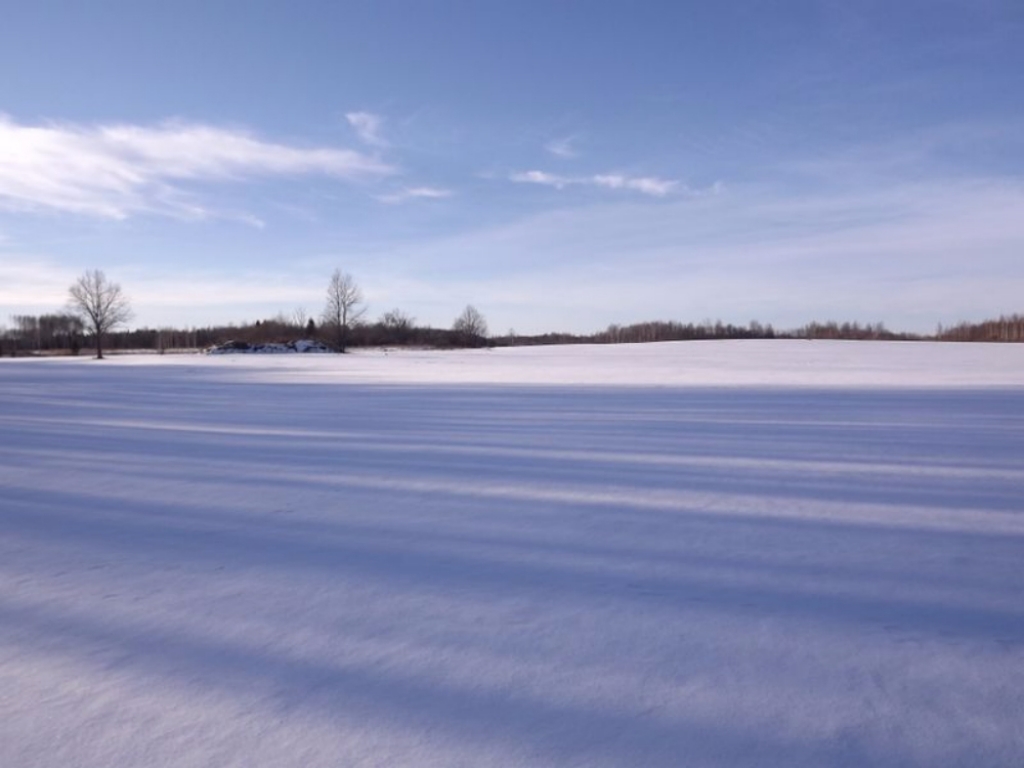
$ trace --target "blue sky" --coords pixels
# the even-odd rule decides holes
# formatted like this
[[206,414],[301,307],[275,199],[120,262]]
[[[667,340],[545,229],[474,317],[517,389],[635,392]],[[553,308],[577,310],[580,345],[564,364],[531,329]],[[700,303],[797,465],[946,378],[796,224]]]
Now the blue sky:
[[86,268],[101,268],[133,298],[136,326],[196,326],[319,311],[332,270],[350,271],[365,292],[370,320],[397,306],[424,324],[447,326],[468,302],[484,312],[493,332],[591,331],[646,319],[762,321],[788,328],[813,320],[883,321],[892,328],[930,331],[938,324],[1024,311],[1024,7],[1018,0],[707,2],[332,2],[0,3],[0,325],[14,313],[58,311],[71,281]]

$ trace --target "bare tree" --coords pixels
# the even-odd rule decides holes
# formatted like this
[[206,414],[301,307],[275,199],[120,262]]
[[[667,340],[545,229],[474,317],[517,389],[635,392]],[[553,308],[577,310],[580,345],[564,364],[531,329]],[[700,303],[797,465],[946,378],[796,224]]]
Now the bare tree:
[[81,318],[85,326],[94,334],[96,342],[97,359],[103,359],[102,348],[104,335],[114,328],[128,321],[132,314],[129,300],[118,284],[109,282],[101,270],[89,270],[70,286],[68,302],[70,310]]
[[396,308],[384,313],[379,322],[386,328],[393,330],[408,330],[413,327],[415,320],[410,316],[401,310]]
[[396,308],[384,313],[378,321],[379,338],[381,343],[405,344],[413,335],[415,319],[401,310]]
[[346,348],[350,329],[363,315],[365,311],[362,292],[350,274],[335,270],[328,285],[326,304],[322,316],[322,325],[333,328],[338,350],[343,353]]
[[463,337],[464,343],[476,345],[485,341],[488,331],[486,320],[482,314],[472,305],[468,305],[453,323],[452,330]]

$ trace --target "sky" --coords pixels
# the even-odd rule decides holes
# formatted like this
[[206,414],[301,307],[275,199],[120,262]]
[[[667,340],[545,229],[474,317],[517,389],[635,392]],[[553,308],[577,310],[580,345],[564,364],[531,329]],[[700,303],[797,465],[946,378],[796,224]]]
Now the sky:
[[350,272],[365,294],[368,321],[396,307],[423,324],[446,328],[468,303],[484,313],[492,333],[586,332],[646,320],[750,322],[793,328],[813,320],[876,322],[910,332],[1024,311],[1024,4],[1017,0],[642,2],[420,1],[330,2],[0,2],[0,326],[14,315],[62,311],[70,284],[87,269],[101,269],[127,293],[135,310],[131,327],[195,327],[321,312],[332,271]]

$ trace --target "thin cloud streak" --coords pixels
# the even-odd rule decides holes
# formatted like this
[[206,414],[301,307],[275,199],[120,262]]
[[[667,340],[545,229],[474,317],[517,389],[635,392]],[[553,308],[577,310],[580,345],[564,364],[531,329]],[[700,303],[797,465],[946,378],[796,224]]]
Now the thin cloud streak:
[[545,145],[545,150],[555,156],[564,159],[571,159],[577,157],[579,153],[574,145],[576,138],[571,136],[565,138],[552,140]]
[[518,183],[529,183],[554,187],[560,189],[575,182],[570,178],[536,170],[530,171],[513,173],[509,176],[509,180]]
[[415,199],[421,199],[434,200],[447,198],[452,196],[453,192],[447,189],[425,186],[418,187],[406,187],[396,192],[376,196],[376,199],[382,202],[390,204],[395,204],[404,202]]
[[[896,329],[931,331],[937,322],[949,323],[1018,311],[1024,277],[1019,256],[1024,245],[1024,184],[1002,180],[972,180],[787,195],[775,188],[737,185],[718,195],[688,196],[660,206],[624,201],[549,212],[458,236],[387,243],[383,250],[353,244],[342,255],[368,296],[371,316],[396,305],[426,323],[446,327],[466,302],[479,306],[495,329],[516,328],[519,333],[598,330],[609,323],[664,319],[699,322],[709,318],[744,324],[754,318],[786,329],[813,320],[882,321]],[[197,325],[258,319],[301,305],[316,308],[322,300],[323,282],[339,254],[325,254],[324,270],[202,271],[153,275],[146,269],[108,269],[137,305],[137,325]],[[27,255],[8,260],[9,250],[0,257],[0,303],[13,313],[59,310],[75,272]]]
[[[59,311],[66,300],[68,288],[75,276],[72,270],[59,267],[50,260],[33,255],[0,250],[0,306],[14,314],[22,313],[42,313]],[[0,324],[9,318],[0,316]]]
[[665,196],[674,190],[678,185],[677,181],[661,179],[650,177],[631,178],[616,174],[596,175],[591,180],[596,185],[613,189],[625,189],[637,191],[651,196]]
[[617,190],[635,191],[650,196],[663,197],[675,191],[680,185],[677,180],[668,180],[655,177],[630,177],[619,174],[597,174],[590,176],[582,176],[570,177],[537,170],[511,173],[508,178],[511,182],[535,184],[561,189],[571,186],[589,186]]
[[353,150],[330,148],[301,148],[262,140],[248,131],[185,123],[169,122],[153,126],[124,125],[92,126],[65,124],[22,125],[0,114],[0,208],[18,211],[57,211],[110,219],[124,219],[136,213],[156,213],[186,219],[206,218],[214,214],[181,185],[187,182],[240,182],[254,177],[320,175],[349,180],[387,176],[396,170],[377,159]]
[[[1018,311],[1024,276],[1019,257],[1024,244],[1024,185],[991,178],[787,195],[776,188],[735,186],[716,194],[689,196],[667,205],[619,202],[550,212],[462,236],[392,248],[391,271],[428,285],[442,280],[450,293],[468,296],[485,312],[495,328],[517,327],[518,332],[593,331],[610,321],[625,323],[659,318],[698,321],[712,317],[745,324],[751,318],[789,328],[816,319],[883,321],[895,328],[928,331],[938,322],[953,322]],[[424,320],[433,320],[430,308],[413,292],[390,299]],[[478,265],[481,252],[502,269],[482,271]],[[964,263],[969,263],[976,279],[964,281]],[[371,280],[374,265],[368,261],[361,269]],[[609,301],[614,297],[615,312],[609,321]],[[985,283],[990,274],[1005,276]]]
[[369,112],[358,111],[346,113],[345,117],[361,141],[374,147],[386,147],[388,143],[381,134],[383,123],[383,117]]

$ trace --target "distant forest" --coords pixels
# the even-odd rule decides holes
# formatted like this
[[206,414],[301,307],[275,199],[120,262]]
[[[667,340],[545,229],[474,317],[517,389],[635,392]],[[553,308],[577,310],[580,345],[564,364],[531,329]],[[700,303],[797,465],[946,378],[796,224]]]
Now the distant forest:
[[[522,335],[512,332],[490,336],[468,331],[457,323],[450,330],[421,326],[399,311],[391,311],[375,322],[355,322],[347,332],[347,347],[407,347],[444,349],[489,346],[495,347],[561,344],[605,344],[692,340],[737,339],[824,339],[983,342],[1024,342],[1024,315],[1016,314],[978,323],[963,323],[948,327],[940,326],[934,334],[916,334],[890,331],[882,324],[814,322],[794,330],[781,331],[754,321],[745,327],[717,322],[688,323],[660,321],[611,326],[593,334],[548,333],[537,335]],[[204,349],[234,341],[252,344],[294,341],[301,338],[317,339],[334,346],[333,333],[297,311],[293,317],[279,316],[249,324],[187,329],[159,329],[113,330],[106,334],[105,348],[111,351],[141,350],[159,352]],[[11,327],[0,330],[0,355],[74,354],[91,349],[95,343],[79,318],[72,314],[51,314],[38,316],[20,315],[11,317]]]

